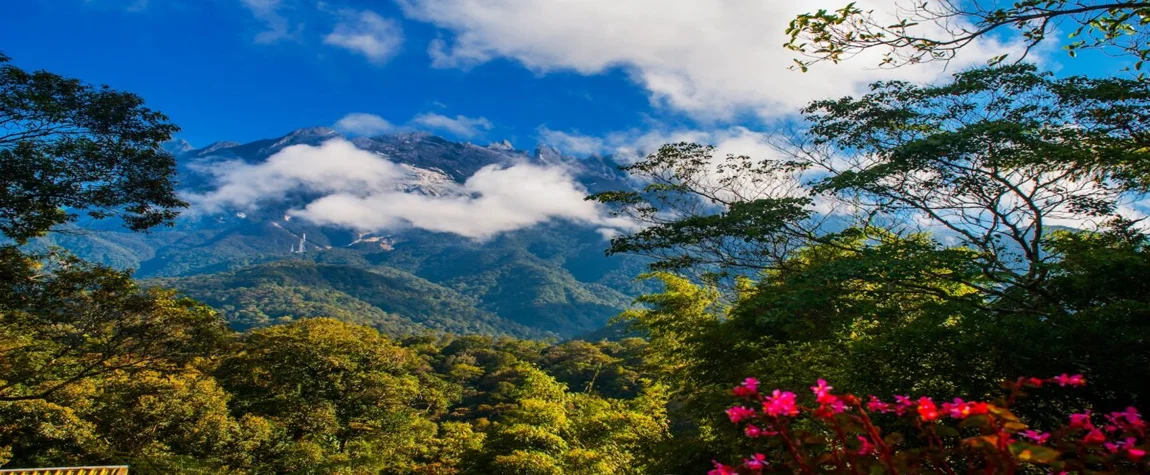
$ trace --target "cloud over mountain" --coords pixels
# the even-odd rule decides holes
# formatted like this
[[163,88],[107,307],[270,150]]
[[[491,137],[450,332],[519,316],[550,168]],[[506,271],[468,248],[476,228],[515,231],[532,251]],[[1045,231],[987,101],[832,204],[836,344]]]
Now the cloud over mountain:
[[486,131],[492,129],[493,125],[489,120],[484,117],[473,118],[460,115],[451,117],[435,113],[425,113],[415,116],[412,120],[412,124],[431,129],[446,131],[463,138],[471,138],[481,135]]
[[335,123],[334,127],[339,130],[356,136],[371,136],[387,133],[435,130],[460,139],[472,139],[483,136],[487,132],[494,128],[494,124],[485,117],[470,117],[462,115],[450,116],[432,112],[426,112],[414,116],[405,124],[398,126],[378,115],[367,113],[349,113]]
[[388,121],[378,115],[367,113],[350,113],[343,117],[334,125],[336,129],[355,135],[369,136],[387,133],[396,130],[396,127]]
[[213,165],[214,190],[187,196],[196,212],[213,213],[229,209],[256,208],[263,204],[284,200],[290,194],[300,193],[314,197],[307,204],[289,211],[290,215],[316,223],[365,231],[393,230],[411,228],[450,233],[477,239],[484,239],[505,232],[528,227],[551,220],[567,220],[609,229],[628,229],[628,221],[608,217],[597,203],[585,201],[586,191],[564,167],[519,163],[506,166],[490,165],[480,169],[462,183],[446,182],[436,195],[414,191],[413,183],[425,178],[428,171],[390,161],[380,155],[356,148],[351,142],[337,138],[316,146],[296,145],[285,148],[259,163],[236,161]]

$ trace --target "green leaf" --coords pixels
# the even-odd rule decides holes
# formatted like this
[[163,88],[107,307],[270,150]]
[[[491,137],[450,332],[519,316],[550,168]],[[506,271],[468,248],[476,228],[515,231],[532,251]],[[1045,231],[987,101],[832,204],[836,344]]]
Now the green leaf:
[[1056,460],[1062,453],[1049,447],[1023,442],[1014,442],[1009,447],[1010,451],[1019,461],[1040,464],[1048,464]]

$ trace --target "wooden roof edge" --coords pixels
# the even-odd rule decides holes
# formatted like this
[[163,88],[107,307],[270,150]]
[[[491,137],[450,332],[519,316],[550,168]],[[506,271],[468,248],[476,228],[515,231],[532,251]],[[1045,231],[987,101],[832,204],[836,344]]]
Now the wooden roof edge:
[[87,465],[79,467],[39,467],[17,468],[0,468],[0,474],[11,472],[31,472],[31,470],[40,470],[40,472],[44,472],[44,470],[89,470],[97,468],[112,469],[125,469],[130,468],[126,465]]

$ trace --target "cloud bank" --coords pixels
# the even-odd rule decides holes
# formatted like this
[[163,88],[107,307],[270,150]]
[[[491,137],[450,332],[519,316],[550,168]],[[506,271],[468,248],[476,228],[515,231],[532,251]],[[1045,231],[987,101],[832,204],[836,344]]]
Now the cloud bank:
[[485,117],[469,117],[462,115],[457,115],[453,117],[435,113],[425,113],[419,114],[410,119],[406,125],[396,126],[380,116],[374,114],[357,112],[348,114],[335,123],[334,127],[342,131],[353,135],[368,136],[405,131],[428,130],[436,130],[461,139],[471,139],[482,136],[487,132],[494,128],[494,124]]
[[[788,70],[794,53],[783,48],[787,23],[799,13],[843,6],[845,0],[734,0],[712,1],[682,0],[592,0],[564,1],[510,0],[398,0],[406,16],[441,28],[453,36],[433,41],[428,49],[434,67],[467,68],[499,58],[511,59],[536,72],[570,71],[591,76],[616,67],[627,71],[633,80],[647,90],[652,101],[701,119],[731,119],[748,112],[765,118],[791,114],[811,100],[854,93],[877,79],[931,80],[943,72],[944,64],[932,64],[889,70],[876,69],[881,51],[869,51],[843,64],[819,67],[806,74]],[[961,56],[949,66],[953,69],[980,63],[994,54],[1017,48],[988,40],[968,45]],[[882,12],[895,10],[895,0],[875,0],[859,6]]]
[[390,161],[379,155],[359,149],[346,140],[332,139],[318,146],[298,145],[286,148],[261,163],[230,162],[214,166],[216,190],[186,197],[196,212],[215,213],[231,209],[252,209],[266,203],[282,200],[289,194],[301,192],[320,196],[302,207],[288,211],[288,215],[315,223],[364,231],[388,231],[411,228],[450,233],[476,239],[486,239],[499,234],[554,220],[566,220],[608,229],[633,229],[629,222],[607,216],[597,203],[585,201],[586,191],[562,168],[521,163],[506,167],[490,166],[481,169],[463,183],[438,183],[446,192],[439,196],[411,192],[412,184],[427,180],[425,171]]

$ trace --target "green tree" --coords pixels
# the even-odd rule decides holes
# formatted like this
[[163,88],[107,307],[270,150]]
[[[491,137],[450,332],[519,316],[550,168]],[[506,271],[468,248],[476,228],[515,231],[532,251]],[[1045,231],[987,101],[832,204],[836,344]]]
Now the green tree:
[[140,230],[170,222],[185,205],[174,192],[175,159],[160,147],[178,128],[163,115],[143,106],[143,100],[134,94],[90,85],[45,71],[27,72],[9,63],[9,58],[0,53],[0,136],[0,176],[4,177],[5,185],[0,191],[0,232],[20,244],[57,226],[75,220],[79,211],[96,218],[115,216],[121,218],[129,229]]
[[[803,72],[814,63],[825,61],[838,62],[870,49],[881,49],[884,54],[880,65],[894,67],[929,61],[947,61],[953,59],[961,49],[980,39],[985,40],[993,35],[1016,36],[1025,44],[1025,53],[1057,32],[1068,32],[1066,49],[1072,57],[1080,50],[1098,49],[1115,56],[1133,57],[1133,69],[1140,70],[1150,55],[1146,18],[1150,18],[1150,3],[1137,1],[1071,0],[1017,0],[1003,5],[999,2],[966,2],[950,0],[912,2],[899,7],[896,12],[878,12],[864,10],[852,2],[837,10],[821,10],[800,15],[791,22],[787,30],[790,39],[785,46],[803,55],[794,62]],[[1007,58],[1001,54],[992,60],[995,64]]]
[[82,409],[84,419],[94,423],[96,433],[109,444],[113,460],[123,460],[133,466],[134,471],[146,473],[221,473],[246,466],[248,456],[241,451],[257,439],[231,416],[227,404],[230,396],[209,376],[193,370],[181,373],[165,374],[156,372],[120,373],[107,375],[98,381],[88,404],[75,404]]
[[[129,273],[86,262],[55,250],[31,255],[8,243],[0,248],[0,420],[0,463],[33,466],[133,461],[138,472],[218,473],[224,466],[225,446],[239,446],[238,439],[252,439],[245,431],[258,426],[249,418],[239,425],[228,416],[225,394],[198,370],[218,354],[232,335],[212,310],[175,294],[172,290],[140,288]],[[129,229],[142,230],[171,221],[183,204],[174,194],[175,160],[159,146],[177,130],[163,115],[145,108],[140,97],[41,71],[29,73],[9,64],[7,57],[0,54],[0,172],[6,182],[0,193],[0,234],[19,245],[76,219],[82,211],[95,218],[119,217]]]
[[1004,367],[1003,373],[1057,374],[1076,371],[1089,375],[1090,383],[1083,395],[1098,410],[1121,409],[1131,405],[1144,408],[1150,397],[1150,351],[1146,345],[1150,340],[1150,300],[1145,275],[1150,269],[1150,239],[1131,222],[1119,222],[1100,232],[1082,233],[1063,231],[1052,234],[1048,243],[1061,257],[1043,284],[1042,294],[1050,296],[1041,318],[1007,318],[987,342],[988,346],[1006,349],[999,360]]
[[420,457],[422,461],[415,469],[415,473],[442,475],[451,475],[463,473],[474,473],[477,461],[482,455],[487,433],[477,431],[468,423],[452,421],[440,423],[435,438],[427,442]]
[[1150,160],[1144,138],[1150,104],[1150,88],[1145,83],[1118,79],[1054,78],[1026,64],[970,70],[955,75],[952,83],[935,86],[918,86],[902,82],[876,82],[873,92],[862,97],[816,101],[804,110],[811,125],[809,143],[790,149],[823,176],[812,189],[856,202],[861,209],[897,227],[909,218],[921,220],[955,238],[958,244],[977,250],[984,277],[998,286],[981,288],[991,294],[1005,285],[1033,288],[1044,276],[1044,266],[1059,257],[1043,244],[1055,223],[1112,219],[1120,202],[1144,184]]
[[0,466],[57,466],[90,462],[92,454],[108,454],[109,446],[100,439],[93,424],[83,418],[72,408],[42,399],[0,403],[0,416],[4,422],[0,427]]
[[214,354],[229,337],[227,329],[211,309],[177,296],[173,290],[141,289],[128,273],[85,263],[73,257],[54,255],[25,255],[12,247],[0,247],[0,402],[45,399],[73,384],[113,372],[158,371],[178,371],[195,360]]
[[607,342],[593,343],[576,340],[556,344],[544,350],[540,367],[558,380],[566,384],[571,392],[583,392],[599,394],[611,398],[630,398],[635,396],[641,388],[641,373],[634,368],[629,368],[625,359],[621,357],[626,350],[619,343]]
[[485,447],[479,473],[506,474],[584,474],[588,475],[646,473],[655,456],[655,448],[666,436],[665,396],[660,387],[651,388],[632,400],[605,399],[593,394],[570,394],[560,383],[536,368],[522,368],[526,375],[516,393],[515,406],[493,422]]
[[675,271],[732,271],[748,274],[781,267],[795,249],[828,242],[825,237],[848,225],[886,228],[902,234],[932,229],[942,231],[957,244],[974,248],[992,286],[983,286],[984,292],[1000,292],[1005,285],[1033,286],[1044,277],[1043,266],[1057,258],[1042,242],[1055,223],[1077,220],[1104,221],[1113,217],[1119,203],[1144,191],[1150,173],[1145,124],[1150,124],[1150,89],[1144,82],[1116,79],[1054,78],[1025,64],[963,71],[949,85],[919,86],[899,81],[876,83],[870,95],[813,102],[804,112],[810,128],[775,144],[785,158],[757,160],[750,157],[730,157],[719,165],[711,164],[711,148],[689,144],[671,145],[627,168],[650,183],[643,191],[602,193],[591,197],[647,225],[643,230],[613,239],[608,253],[638,253],[656,258],[655,269]]
[[446,401],[426,381],[423,361],[370,328],[329,319],[320,318],[296,321],[290,324],[255,330],[243,337],[241,350],[221,363],[216,375],[233,397],[233,408],[237,413],[263,417],[275,423],[283,433],[282,454],[267,454],[268,469],[324,473],[373,471],[404,472],[412,469],[414,456],[423,442],[434,437],[435,427],[427,418],[444,410]]
[[607,254],[635,254],[653,258],[652,270],[688,274],[694,277],[708,278],[715,274],[755,272],[777,266],[794,249],[802,246],[818,233],[821,220],[811,212],[813,201],[797,179],[805,165],[798,163],[731,155],[722,160],[714,159],[714,147],[690,143],[667,144],[644,159],[620,168],[645,185],[639,191],[619,190],[595,194],[587,198],[607,205],[613,214],[645,225],[640,231],[611,238]]

